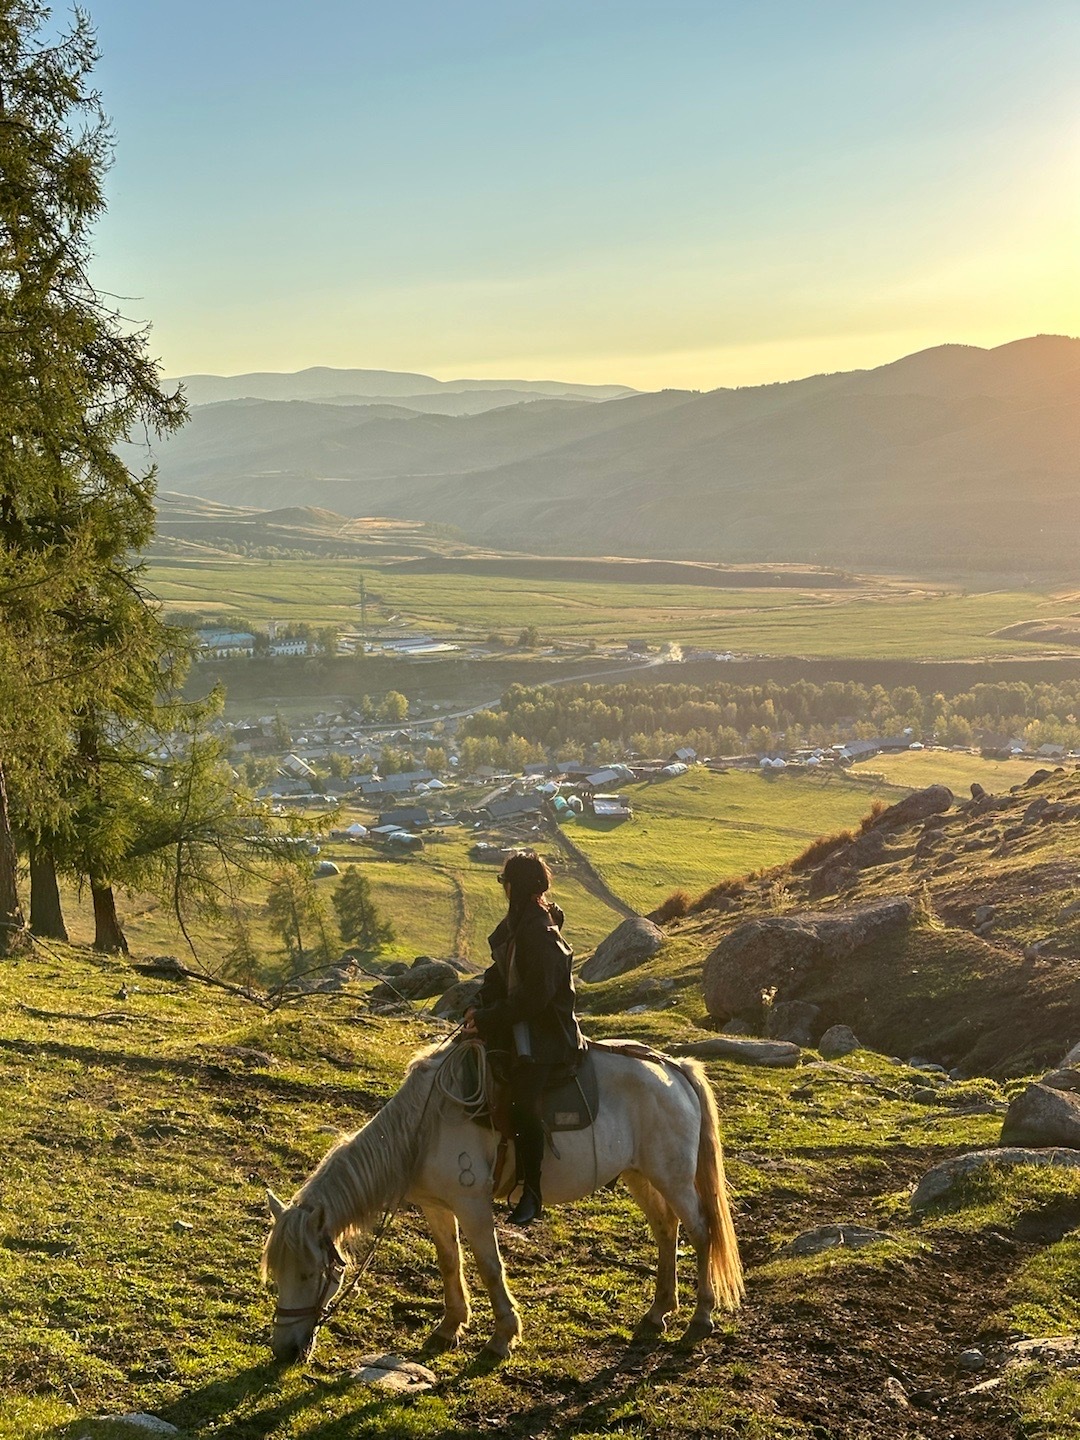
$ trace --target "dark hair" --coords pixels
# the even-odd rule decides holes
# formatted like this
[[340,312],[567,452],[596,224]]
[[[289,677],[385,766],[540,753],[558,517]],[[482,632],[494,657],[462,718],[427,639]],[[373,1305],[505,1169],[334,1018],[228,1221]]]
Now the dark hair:
[[545,862],[533,852],[518,852],[508,857],[504,863],[500,878],[509,888],[509,908],[512,913],[518,912],[529,900],[547,893],[551,885],[551,875]]

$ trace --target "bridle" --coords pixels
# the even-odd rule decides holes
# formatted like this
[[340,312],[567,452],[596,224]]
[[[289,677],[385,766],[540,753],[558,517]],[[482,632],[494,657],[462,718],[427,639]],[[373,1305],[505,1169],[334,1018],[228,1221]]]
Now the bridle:
[[275,1307],[272,1323],[274,1327],[283,1327],[305,1319],[314,1321],[315,1326],[323,1324],[333,1316],[355,1290],[374,1260],[379,1244],[396,1213],[396,1204],[386,1210],[374,1232],[367,1253],[348,1282],[334,1293],[349,1263],[331,1236],[323,1236],[322,1248],[327,1260],[318,1295],[311,1305],[299,1307]]
[[312,1304],[300,1307],[276,1307],[272,1322],[275,1327],[290,1325],[302,1319],[313,1319],[317,1325],[323,1323],[337,1307],[331,1305],[330,1297],[336,1291],[347,1267],[347,1260],[331,1238],[326,1236],[321,1244],[326,1257],[322,1281],[317,1297]]

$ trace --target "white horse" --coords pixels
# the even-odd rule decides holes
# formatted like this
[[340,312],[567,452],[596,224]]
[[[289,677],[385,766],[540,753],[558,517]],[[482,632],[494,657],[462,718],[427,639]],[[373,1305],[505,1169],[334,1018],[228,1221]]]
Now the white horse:
[[[347,1262],[339,1246],[403,1202],[420,1206],[433,1237],[444,1288],[444,1317],[427,1342],[431,1348],[455,1347],[470,1321],[470,1300],[463,1272],[459,1232],[470,1245],[494,1312],[494,1331],[484,1347],[498,1357],[506,1357],[521,1337],[521,1318],[508,1288],[493,1223],[497,1135],[473,1122],[461,1099],[466,1047],[445,1042],[414,1057],[401,1088],[363,1128],[334,1146],[287,1206],[268,1194],[274,1225],[264,1248],[262,1274],[278,1288],[271,1350],[282,1362],[305,1358],[313,1347],[316,1330],[344,1284]],[[712,1332],[715,1305],[736,1309],[743,1294],[742,1270],[728,1200],[715,1101],[707,1079],[697,1063],[649,1052],[649,1059],[596,1046],[592,1052],[599,1084],[600,1113],[590,1129],[556,1134],[557,1152],[545,1155],[543,1182],[546,1204],[575,1201],[622,1176],[645,1215],[659,1248],[654,1298],[641,1327],[661,1331],[677,1305],[676,1249],[680,1222],[690,1237],[697,1259],[697,1304],[686,1335],[696,1339]]]

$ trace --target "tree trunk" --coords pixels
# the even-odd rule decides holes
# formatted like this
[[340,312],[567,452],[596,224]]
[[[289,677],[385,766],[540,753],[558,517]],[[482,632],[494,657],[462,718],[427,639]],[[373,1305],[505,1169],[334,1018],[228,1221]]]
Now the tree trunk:
[[46,848],[32,845],[30,855],[30,929],[32,934],[68,943],[69,938],[63,916],[53,853]]
[[95,930],[94,949],[108,953],[129,954],[129,948],[117,915],[114,893],[111,885],[99,883],[91,880],[91,885],[95,922]]
[[17,852],[11,829],[3,765],[0,760],[0,957],[12,954],[26,944],[27,934],[18,892],[17,873],[18,867]]

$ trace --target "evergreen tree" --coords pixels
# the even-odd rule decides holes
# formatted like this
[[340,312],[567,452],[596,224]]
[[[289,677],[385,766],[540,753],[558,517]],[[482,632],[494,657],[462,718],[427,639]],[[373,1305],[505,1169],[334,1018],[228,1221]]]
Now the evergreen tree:
[[144,331],[134,331],[88,279],[91,228],[104,210],[103,182],[112,146],[108,126],[89,78],[98,53],[88,19],[77,11],[68,30],[57,37],[44,33],[49,11],[35,0],[0,0],[0,954],[19,942],[24,927],[16,880],[16,851],[8,807],[9,783],[18,797],[20,828],[33,838],[64,829],[61,777],[75,747],[81,712],[110,684],[119,685],[133,655],[163,652],[162,628],[140,589],[138,566],[131,559],[153,532],[154,472],[133,473],[117,455],[117,447],[137,430],[162,434],[183,422],[184,401],[161,390]]
[[317,889],[310,865],[295,864],[284,867],[272,878],[267,899],[267,917],[280,937],[289,960],[291,974],[333,963],[335,956],[334,938],[323,898]]
[[362,871],[354,865],[349,865],[333,890],[332,900],[344,944],[366,951],[375,951],[394,942],[395,932],[392,922],[381,917],[372,896],[370,883]]

